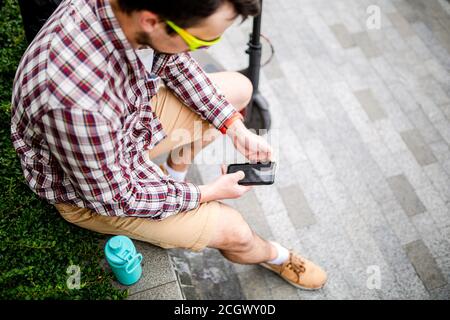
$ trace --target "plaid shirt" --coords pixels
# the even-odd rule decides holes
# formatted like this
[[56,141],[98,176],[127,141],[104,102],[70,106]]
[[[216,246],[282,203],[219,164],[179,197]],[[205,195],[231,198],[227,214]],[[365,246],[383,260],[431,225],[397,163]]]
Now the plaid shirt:
[[163,173],[159,167],[149,160],[146,150],[151,149],[166,137],[161,124],[152,109],[149,101],[156,93],[162,82],[191,109],[219,129],[235,110],[211,82],[204,72],[188,53],[173,55],[155,54],[150,74],[127,40],[116,19],[108,0],[66,0],[59,6],[29,47],[21,61],[15,78],[12,102],[12,140],[20,159],[25,177],[32,190],[51,203],[66,203],[89,208],[103,215],[149,217],[155,219],[162,219],[177,213],[193,209],[199,205],[200,193],[198,186],[191,183],[178,182]]

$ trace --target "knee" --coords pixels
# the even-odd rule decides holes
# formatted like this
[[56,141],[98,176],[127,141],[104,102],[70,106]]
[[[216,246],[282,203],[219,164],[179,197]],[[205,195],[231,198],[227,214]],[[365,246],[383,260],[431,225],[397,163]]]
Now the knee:
[[236,228],[231,234],[231,239],[229,239],[229,244],[234,250],[239,251],[245,251],[252,247],[254,236],[254,234],[250,227],[245,222],[245,224],[241,226]]
[[235,75],[235,95],[230,101],[235,107],[239,111],[243,109],[248,105],[251,100],[253,93],[253,86],[250,80],[245,76],[241,74],[236,72]]
[[244,251],[248,249],[252,246],[254,238],[254,234],[250,227],[239,212],[225,205],[226,210],[222,211],[221,215],[224,219],[223,223],[218,223],[216,231],[209,246],[220,249],[236,251]]

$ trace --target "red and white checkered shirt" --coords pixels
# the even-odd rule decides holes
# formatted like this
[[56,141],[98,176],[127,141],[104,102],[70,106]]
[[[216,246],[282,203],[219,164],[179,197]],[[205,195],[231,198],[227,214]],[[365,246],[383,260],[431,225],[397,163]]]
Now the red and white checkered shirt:
[[66,0],[59,6],[29,47],[21,61],[15,78],[12,102],[12,140],[20,159],[25,177],[32,190],[51,203],[66,203],[89,208],[103,215],[149,217],[155,219],[162,219],[177,213],[193,209],[199,205],[200,192],[198,186],[191,183],[178,182],[163,173],[159,167],[149,160],[145,150],[151,149],[166,137],[161,125],[150,104],[150,100],[156,93],[162,81],[169,88],[190,108],[219,129],[235,113],[235,108],[229,104],[192,57],[187,53],[173,55],[155,54],[150,74],[127,40],[107,0]]

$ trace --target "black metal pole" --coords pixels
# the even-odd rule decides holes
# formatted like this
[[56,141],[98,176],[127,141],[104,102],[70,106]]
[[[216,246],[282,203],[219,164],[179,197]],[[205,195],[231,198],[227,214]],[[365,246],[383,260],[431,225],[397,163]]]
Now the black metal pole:
[[254,18],[253,27],[253,31],[250,37],[250,42],[248,43],[249,49],[246,51],[249,55],[249,75],[253,85],[255,91],[257,91],[259,86],[259,75],[261,63],[262,50],[262,46],[260,41],[261,19],[261,15]]
[[262,13],[262,0],[261,0],[261,13],[253,19],[253,28],[246,52],[249,56],[249,66],[246,70],[239,71],[249,78],[253,85],[253,94],[252,99],[245,111],[245,120],[247,127],[254,129],[269,129],[271,122],[268,103],[259,91],[259,78],[261,66],[262,46],[260,40]]

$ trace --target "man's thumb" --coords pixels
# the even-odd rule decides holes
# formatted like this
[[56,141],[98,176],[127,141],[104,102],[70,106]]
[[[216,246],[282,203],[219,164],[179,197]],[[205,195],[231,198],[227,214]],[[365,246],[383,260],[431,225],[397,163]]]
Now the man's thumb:
[[238,171],[234,173],[234,177],[235,177],[237,181],[241,180],[245,178],[245,173],[242,171]]

